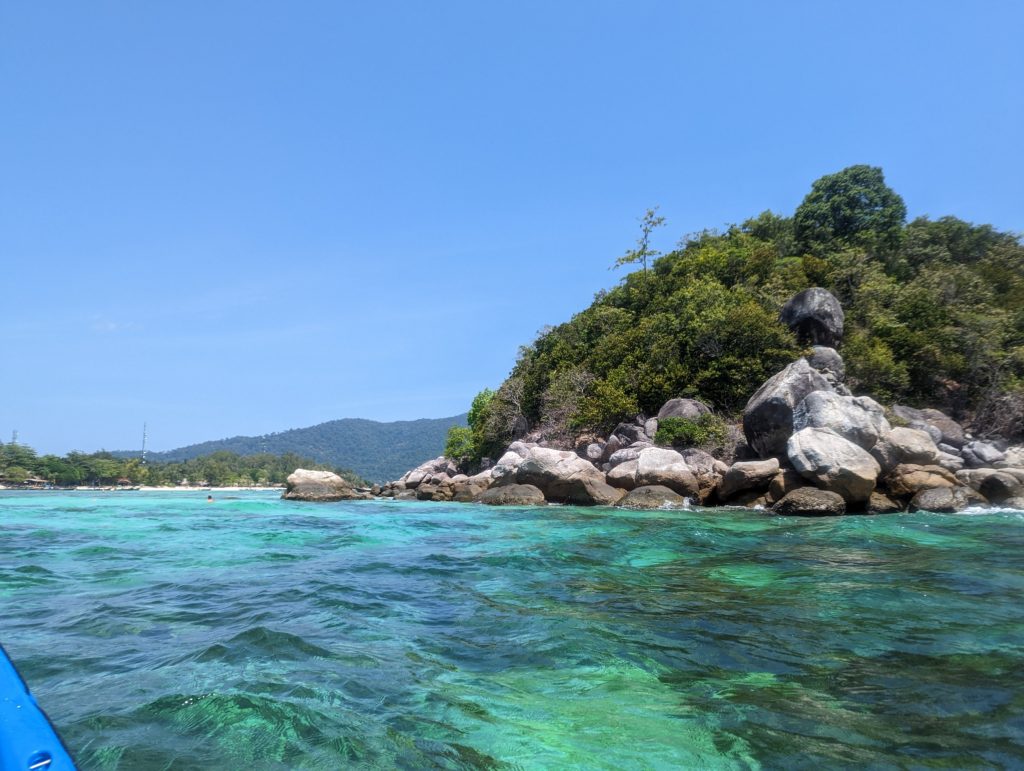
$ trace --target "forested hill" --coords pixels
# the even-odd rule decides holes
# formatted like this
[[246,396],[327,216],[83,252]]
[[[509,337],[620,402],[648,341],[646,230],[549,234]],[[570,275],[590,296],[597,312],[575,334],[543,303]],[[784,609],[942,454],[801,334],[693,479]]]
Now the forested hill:
[[331,421],[313,426],[260,436],[240,436],[201,443],[164,452],[149,453],[148,457],[156,461],[181,461],[223,450],[245,455],[267,452],[273,454],[294,453],[331,466],[349,468],[371,481],[384,481],[398,477],[408,469],[442,453],[449,427],[466,425],[466,414],[446,418],[385,422],[350,418]]
[[651,232],[665,223],[652,209],[642,220],[641,239],[616,264],[638,267],[569,321],[547,329],[522,352],[509,377],[496,392],[479,393],[468,416],[472,429],[453,432],[450,455],[470,458],[500,454],[510,439],[529,431],[546,440],[567,443],[588,432],[602,434],[638,414],[652,415],[669,399],[682,396],[698,398],[724,417],[735,419],[757,387],[801,354],[802,345],[779,317],[780,308],[796,293],[813,286],[829,289],[845,310],[846,334],[841,350],[850,389],[884,402],[938,408],[965,422],[979,435],[1024,439],[1024,245],[1016,234],[946,216],[907,220],[903,198],[885,184],[882,169],[861,165],[818,179],[792,217],[766,212],[722,232],[708,231],[685,237],[674,251],[661,255],[650,247]]

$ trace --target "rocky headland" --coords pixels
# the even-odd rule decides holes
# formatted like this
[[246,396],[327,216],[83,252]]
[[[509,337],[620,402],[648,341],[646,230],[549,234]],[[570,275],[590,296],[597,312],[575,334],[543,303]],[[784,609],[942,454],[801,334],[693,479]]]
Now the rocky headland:
[[491,505],[540,505],[546,503],[652,509],[685,505],[751,507],[786,515],[880,514],[907,511],[957,512],[973,506],[1024,509],[1024,446],[1013,446],[999,437],[975,438],[967,428],[939,410],[880,404],[868,396],[853,395],[845,384],[845,365],[838,349],[843,339],[844,312],[838,300],[825,289],[815,287],[796,294],[782,309],[779,317],[808,347],[805,354],[764,382],[748,400],[740,420],[730,426],[727,442],[711,451],[701,447],[659,446],[655,440],[660,422],[673,418],[693,421],[712,411],[697,399],[672,398],[653,416],[640,415],[615,427],[607,436],[582,436],[571,446],[558,446],[526,431],[494,461],[487,460],[471,475],[452,458],[441,457],[425,462],[391,483],[358,490],[339,478],[328,480],[299,469],[288,481],[287,499],[332,500],[378,497],[414,500],[473,502]]

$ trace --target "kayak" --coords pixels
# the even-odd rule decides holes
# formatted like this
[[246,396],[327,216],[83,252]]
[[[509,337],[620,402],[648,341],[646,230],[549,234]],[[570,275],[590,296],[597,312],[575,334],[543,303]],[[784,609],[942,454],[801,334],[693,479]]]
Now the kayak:
[[5,771],[75,771],[74,763],[48,718],[39,706],[5,651],[0,644],[0,770]]

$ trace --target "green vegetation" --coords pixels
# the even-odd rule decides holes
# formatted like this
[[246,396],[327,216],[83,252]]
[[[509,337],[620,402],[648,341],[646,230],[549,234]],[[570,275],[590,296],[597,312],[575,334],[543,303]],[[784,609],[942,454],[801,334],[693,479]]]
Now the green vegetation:
[[659,420],[655,440],[656,444],[684,447],[700,447],[721,445],[726,441],[728,434],[727,424],[720,418],[712,414],[703,414],[695,420],[676,417],[670,417]]
[[[447,418],[407,421],[383,422],[361,419],[341,419],[312,426],[259,436],[240,436],[193,445],[166,452],[152,453],[148,456],[155,462],[181,461],[223,451],[245,456],[266,453],[277,455],[295,453],[325,466],[351,469],[361,477],[377,482],[396,479],[409,469],[442,453],[449,427],[466,425],[466,415],[458,415]],[[139,456],[139,451],[113,453],[119,457]]]
[[[846,312],[845,359],[850,388],[878,399],[940,408],[974,424],[975,430],[1019,437],[1024,431],[1024,249],[1018,236],[950,217],[906,221],[904,201],[885,185],[881,169],[855,166],[817,180],[793,218],[767,212],[722,232],[708,231],[685,238],[677,249],[655,260],[648,271],[635,271],[567,322],[544,330],[532,344],[523,348],[509,377],[491,397],[472,429],[473,456],[494,455],[528,427],[558,442],[584,432],[606,432],[640,412],[653,415],[668,398],[697,397],[725,416],[738,414],[758,385],[802,353],[801,345],[778,319],[779,309],[794,294],[813,285],[827,288],[840,300]],[[647,261],[651,230],[663,223],[651,210],[643,217],[639,245],[616,264]]]
[[38,456],[32,448],[16,443],[0,444],[0,481],[9,484],[23,484],[30,480],[37,480],[60,486],[111,486],[119,484],[158,486],[184,484],[222,486],[281,485],[295,468],[332,470],[356,486],[369,484],[357,474],[349,470],[329,467],[292,453],[278,455],[263,453],[245,456],[223,451],[181,461],[143,463],[139,457],[119,458],[108,452],[86,453],[72,452],[62,457],[51,455]]

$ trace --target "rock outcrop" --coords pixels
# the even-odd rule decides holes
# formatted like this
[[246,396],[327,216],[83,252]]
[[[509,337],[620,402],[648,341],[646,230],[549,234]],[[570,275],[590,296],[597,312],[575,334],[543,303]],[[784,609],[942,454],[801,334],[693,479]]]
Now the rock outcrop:
[[767,491],[774,478],[778,475],[781,467],[777,458],[771,458],[766,460],[756,461],[738,462],[733,464],[722,478],[718,491],[719,500],[726,501],[741,492],[755,490],[761,493]]
[[608,485],[603,474],[592,464],[578,457],[575,453],[539,447],[533,447],[518,468],[516,474],[516,483],[523,485],[532,485],[540,489],[547,501],[584,505],[613,505],[624,495],[623,491]]
[[828,290],[818,287],[813,287],[800,292],[787,302],[780,313],[780,320],[796,333],[801,342],[837,348],[843,340],[845,314],[839,301]]
[[282,497],[287,500],[322,502],[326,502],[346,500],[369,499],[373,497],[371,493],[358,491],[348,482],[333,472],[302,469],[297,469],[286,479],[286,490]]
[[681,418],[691,420],[695,420],[706,414],[710,414],[711,410],[703,403],[697,400],[686,398],[674,398],[665,403],[660,409],[656,416],[659,421],[666,418]]
[[811,393],[817,391],[831,391],[832,387],[823,376],[808,363],[806,359],[801,358],[786,367],[763,384],[747,403],[743,417],[743,430],[748,443],[762,458],[785,455],[787,442],[793,431],[793,414],[800,403]]
[[674,450],[653,447],[642,450],[638,458],[635,481],[637,487],[659,485],[667,487],[680,495],[691,498],[699,497],[699,487],[696,477],[690,469],[682,455]]

